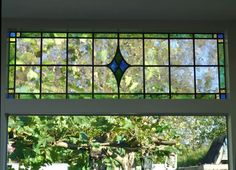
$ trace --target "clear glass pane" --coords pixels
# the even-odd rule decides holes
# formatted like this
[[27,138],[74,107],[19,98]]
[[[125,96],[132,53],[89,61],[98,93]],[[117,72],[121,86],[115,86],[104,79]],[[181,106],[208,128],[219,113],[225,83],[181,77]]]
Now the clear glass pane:
[[66,67],[52,66],[43,66],[42,69],[42,93],[65,93],[66,91]]
[[90,67],[79,67],[73,66],[75,67],[69,67],[68,70],[68,93],[91,93],[92,91],[92,68]]
[[194,93],[194,72],[192,67],[171,67],[171,92],[174,93]]
[[169,91],[169,68],[165,67],[149,67],[145,69],[145,81],[146,93],[168,93]]
[[174,39],[172,40],[170,40],[170,63],[173,65],[192,65],[193,63],[193,41],[191,40],[187,40],[177,39],[179,40]]
[[113,73],[109,68],[105,67],[95,67],[94,70],[94,92],[97,93],[117,93],[118,89],[117,84],[117,82]]
[[143,46],[142,39],[121,39],[120,42],[120,49],[123,56],[126,61],[131,65],[142,65],[143,63]]
[[205,40],[201,39],[203,40],[195,40],[195,52],[196,64],[199,65],[217,65],[217,40]]
[[41,53],[40,50],[40,39],[36,38],[17,38],[17,45],[16,60],[16,64],[39,64],[40,62]]
[[127,69],[127,70],[124,74],[121,80],[120,87],[120,92],[123,93],[142,93],[143,91],[143,68],[141,67],[131,67]]
[[145,42],[145,65],[167,65],[168,63],[168,40],[154,39],[146,39]]
[[219,91],[218,71],[218,68],[216,67],[196,67],[196,88],[197,92],[202,93],[218,93]]
[[92,64],[92,40],[90,39],[69,39],[68,51],[68,58],[69,64]]
[[40,67],[32,66],[17,66],[16,69],[16,89],[15,89],[17,93],[39,93],[40,81]]
[[43,64],[66,64],[66,39],[59,38],[55,39],[48,38],[44,38],[43,41],[43,51],[42,60]]
[[117,47],[117,40],[115,39],[95,39],[94,42],[94,63],[98,65],[102,65],[109,64],[115,55]]

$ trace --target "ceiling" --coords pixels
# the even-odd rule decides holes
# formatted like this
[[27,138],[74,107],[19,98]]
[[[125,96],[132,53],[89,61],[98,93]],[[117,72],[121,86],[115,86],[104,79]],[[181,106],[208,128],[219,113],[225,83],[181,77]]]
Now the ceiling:
[[113,19],[144,19],[167,20],[236,20],[236,0],[2,0],[2,18],[13,18],[26,19],[30,18],[41,19]]

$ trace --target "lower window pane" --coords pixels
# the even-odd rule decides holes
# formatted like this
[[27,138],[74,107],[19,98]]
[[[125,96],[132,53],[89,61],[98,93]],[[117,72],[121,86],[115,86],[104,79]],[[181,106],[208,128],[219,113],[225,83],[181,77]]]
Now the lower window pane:
[[63,170],[72,169],[90,170],[93,169],[125,169],[125,163],[128,169],[134,168],[139,169],[156,169],[161,170],[167,168],[185,167],[194,166],[199,167],[203,164],[212,164],[212,169],[217,168],[215,164],[222,164],[219,166],[228,168],[226,117],[224,116],[160,116],[156,115],[150,116],[127,116],[130,114],[123,114],[126,116],[9,116],[8,129],[8,163],[9,169],[13,168],[30,169],[42,169],[51,168]]

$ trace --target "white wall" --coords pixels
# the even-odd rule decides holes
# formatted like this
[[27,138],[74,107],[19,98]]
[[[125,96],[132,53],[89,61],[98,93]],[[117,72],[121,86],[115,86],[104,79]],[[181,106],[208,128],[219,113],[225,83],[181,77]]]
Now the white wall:
[[[6,142],[7,136],[6,132],[7,124],[7,117],[6,113],[17,114],[29,114],[36,113],[43,114],[54,113],[61,114],[65,113],[72,114],[91,114],[95,113],[106,114],[115,114],[119,111],[121,113],[135,113],[142,114],[147,113],[169,115],[191,115],[199,114],[210,115],[224,114],[228,116],[229,130],[229,142],[230,170],[236,170],[236,106],[233,105],[236,104],[236,79],[234,66],[236,66],[236,21],[230,21],[166,21],[144,20],[60,20],[22,20],[4,19],[3,22],[1,52],[2,59],[1,68],[1,95],[1,122],[1,157],[0,169],[5,169],[6,156]],[[122,31],[161,32],[225,32],[227,36],[226,43],[228,48],[227,51],[228,56],[227,61],[227,68],[230,78],[228,81],[228,87],[231,98],[225,101],[215,100],[180,100],[176,101],[172,100],[103,100],[77,100],[73,101],[59,100],[37,100],[33,101],[23,100],[10,100],[6,99],[7,85],[7,63],[6,58],[7,30],[42,31],[96,31],[94,32],[103,31]]]

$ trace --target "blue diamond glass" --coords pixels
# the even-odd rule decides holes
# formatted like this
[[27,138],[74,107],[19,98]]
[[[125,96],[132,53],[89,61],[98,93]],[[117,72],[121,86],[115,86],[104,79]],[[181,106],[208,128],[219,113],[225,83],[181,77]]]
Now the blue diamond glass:
[[121,79],[125,71],[128,69],[129,65],[124,59],[120,51],[119,47],[118,45],[116,52],[116,53],[113,59],[110,64],[107,65],[112,71],[117,81],[118,85],[119,86]]
[[114,60],[109,64],[109,68],[114,72],[116,72],[118,68],[118,66],[115,60]]
[[122,60],[119,67],[120,67],[120,68],[124,73],[125,71],[128,67],[129,65],[124,61],[126,60]]

